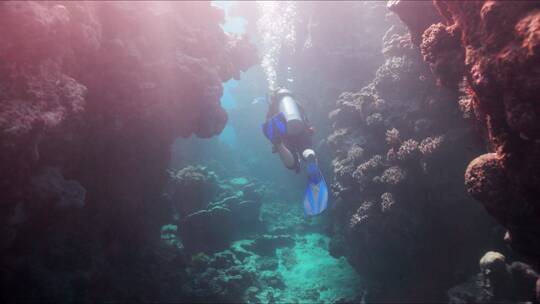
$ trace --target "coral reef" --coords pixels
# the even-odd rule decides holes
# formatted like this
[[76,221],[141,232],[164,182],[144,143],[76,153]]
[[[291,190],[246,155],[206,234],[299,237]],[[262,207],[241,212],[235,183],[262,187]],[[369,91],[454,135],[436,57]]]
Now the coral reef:
[[257,61],[255,49],[246,37],[226,35],[220,27],[223,20],[223,13],[206,2],[146,3],[135,6],[124,2],[14,2],[0,4],[0,190],[2,194],[0,234],[2,238],[1,263],[4,269],[1,279],[4,287],[13,291],[3,299],[10,301],[109,301],[149,301],[159,298],[159,280],[155,278],[162,270],[162,260],[153,246],[158,240],[160,226],[168,211],[166,204],[159,203],[159,194],[165,181],[170,145],[176,137],[194,135],[207,137],[220,133],[228,118],[220,103],[223,82],[236,77]]
[[[263,184],[241,177],[223,179],[205,166],[192,166],[172,171],[171,178],[174,183],[179,175],[187,183],[200,181],[202,176],[214,183],[215,193],[203,209],[182,217],[179,213],[174,223],[163,225],[161,229],[162,250],[160,254],[166,256],[170,265],[180,264],[160,282],[177,288],[165,288],[166,292],[161,297],[164,301],[199,302],[283,303],[298,302],[322,302],[355,301],[361,298],[361,283],[358,276],[345,259],[330,256],[328,250],[329,238],[323,235],[324,226],[319,220],[307,221],[302,217],[302,205],[289,202],[275,202],[265,193]],[[236,211],[235,206],[243,204],[253,207],[239,212],[241,208]],[[242,201],[248,197],[259,203]],[[202,191],[194,187],[190,191]],[[167,195],[169,200],[174,196]],[[168,190],[174,192],[174,187]]]
[[[395,12],[407,26],[410,32],[411,37],[410,38],[414,44],[419,44],[421,41],[423,31],[432,24],[442,21],[442,18],[434,6],[428,1],[419,1],[412,3],[407,3],[407,1],[391,0],[386,3],[389,10]],[[419,19],[418,11],[422,11],[422,15]]]
[[539,276],[529,265],[519,262],[507,263],[505,256],[497,252],[489,251],[479,260],[480,272],[476,275],[471,277],[466,282],[452,288],[448,291],[449,303],[472,303],[517,302],[534,302],[536,297],[534,290]]
[[194,255],[186,270],[192,278],[182,285],[182,291],[186,296],[186,302],[210,301],[215,302],[270,303],[282,303],[305,302],[315,303],[320,302],[327,303],[359,301],[361,294],[357,291],[361,283],[359,278],[344,258],[336,259],[330,256],[326,249],[328,245],[329,239],[319,234],[313,233],[293,237],[277,236],[265,236],[261,239],[270,240],[272,250],[261,253],[254,249],[253,244],[257,243],[261,238],[253,240],[242,240],[235,242],[226,250],[210,255],[202,254]]
[[[233,240],[252,235],[264,228],[259,220],[259,216],[264,190],[242,177],[234,178],[230,180],[221,180],[213,171],[209,171],[204,167],[198,167],[188,166],[170,175],[173,183],[172,194],[167,195],[178,213],[179,223],[179,235],[182,240],[186,252],[190,253],[202,251],[209,252],[215,252],[227,248]],[[198,199],[197,203],[193,204],[193,199]]]
[[[465,184],[468,192],[485,206],[487,211],[508,230],[506,239],[514,250],[538,270],[540,262],[540,208],[538,203],[540,179],[540,131],[539,108],[535,103],[540,89],[539,55],[540,7],[538,2],[475,1],[471,2],[434,1],[434,7],[439,11],[442,21],[436,22],[422,21],[422,27],[409,26],[416,36],[422,35],[422,41],[414,41],[420,45],[423,57],[440,84],[462,94],[459,103],[465,115],[470,117],[483,136],[491,153],[480,156],[469,164],[465,177]],[[396,12],[408,26],[411,13],[396,8]],[[425,15],[423,9],[413,13],[422,20]],[[412,5],[402,0],[404,7]]]
[[219,188],[219,179],[215,172],[207,170],[207,167],[197,166],[188,166],[179,170],[169,170],[170,183],[168,195],[176,210],[180,216],[185,216],[194,212],[205,208],[212,199],[217,195]]
[[229,179],[224,179],[205,166],[197,165],[190,165],[181,169],[168,169],[170,180],[163,196],[170,205],[173,212],[172,218],[177,221],[175,225],[179,227],[178,234],[181,238],[186,251],[190,253],[201,251],[214,252],[228,247],[231,241],[260,232],[264,228],[259,218],[260,209],[263,199],[267,194],[266,187],[255,180],[250,180],[244,177],[237,177]]
[[463,188],[463,171],[470,160],[483,150],[480,142],[476,140],[454,101],[459,96],[450,90],[438,87],[420,53],[403,27],[396,22],[383,37],[384,64],[379,68],[373,81],[358,92],[344,92],[338,97],[337,108],[329,114],[335,131],[326,140],[336,156],[332,162],[335,176],[332,188],[338,202],[332,212],[334,227],[330,250],[334,256],[344,255],[366,281],[367,287],[365,299],[369,301],[445,301],[447,289],[466,279],[468,275],[475,272],[474,262],[486,249],[502,247],[495,239],[503,233],[466,194]]

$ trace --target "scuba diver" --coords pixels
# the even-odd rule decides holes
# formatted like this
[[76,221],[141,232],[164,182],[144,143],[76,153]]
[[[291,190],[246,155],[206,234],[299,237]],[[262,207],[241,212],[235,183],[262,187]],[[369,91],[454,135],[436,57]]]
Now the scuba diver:
[[272,144],[272,152],[278,154],[285,167],[299,173],[301,169],[301,164],[305,164],[308,177],[308,184],[304,196],[304,208],[306,215],[316,215],[327,209],[328,191],[326,183],[319,169],[315,152],[312,147],[312,137],[315,129],[310,124],[304,109],[294,98],[293,94],[288,90],[284,88],[280,88],[272,92],[270,96],[269,108],[266,117],[266,121],[262,126],[264,135],[269,139]]

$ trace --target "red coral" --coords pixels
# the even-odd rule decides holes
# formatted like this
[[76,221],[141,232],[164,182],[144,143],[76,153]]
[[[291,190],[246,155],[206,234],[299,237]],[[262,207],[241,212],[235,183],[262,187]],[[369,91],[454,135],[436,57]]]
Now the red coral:
[[[0,214],[11,214],[15,205],[22,206],[30,224],[15,240],[21,247],[32,246],[35,239],[41,239],[44,253],[55,231],[45,227],[53,226],[61,235],[67,231],[80,234],[82,227],[95,227],[84,232],[84,237],[101,248],[99,252],[84,252],[85,257],[108,255],[104,260],[111,261],[117,254],[146,250],[147,233],[156,227],[146,212],[151,209],[154,215],[163,211],[154,199],[163,185],[171,144],[178,136],[198,135],[205,138],[218,134],[226,125],[227,115],[221,106],[222,82],[235,78],[257,61],[255,47],[244,37],[231,37],[220,28],[224,14],[208,2],[147,2],[134,4],[125,2],[66,2],[0,2],[0,191],[3,195]],[[69,214],[53,214],[54,210],[39,211],[45,199],[65,199],[55,205],[84,205],[85,216],[78,216],[74,226]],[[58,167],[60,179],[52,175],[39,178],[39,167]],[[115,265],[99,263],[89,272],[102,273]],[[105,297],[91,300],[99,303],[108,296],[92,288],[89,282],[89,293]],[[103,227],[116,234],[104,237]],[[85,193],[73,199],[72,192]],[[119,273],[117,277],[130,277]]]
[[[390,1],[389,0],[387,5],[388,9],[396,13],[407,26],[410,30],[411,34],[411,41],[417,45],[421,42],[424,30],[432,24],[442,21],[440,16],[434,6],[429,1],[413,1],[394,0]],[[418,11],[422,11],[422,15],[418,16]]]
[[478,125],[486,129],[486,140],[496,154],[487,154],[470,163],[466,176],[466,185],[471,195],[482,202],[488,211],[511,230],[513,247],[524,255],[533,256],[536,264],[540,255],[540,248],[530,245],[539,242],[540,208],[538,201],[540,185],[540,109],[538,103],[540,83],[540,4],[534,1],[433,1],[447,25],[435,24],[423,33],[422,51],[433,72],[442,85],[456,90],[456,83],[464,77],[466,82],[464,86]]
[[439,84],[451,88],[457,89],[460,79],[461,81],[464,66],[463,61],[463,53],[459,41],[459,32],[440,23],[430,26],[423,34],[423,39],[420,46],[424,60],[429,64],[432,71],[436,76]]
[[496,153],[489,153],[480,156],[473,160],[469,165],[465,174],[465,185],[468,192],[472,197],[487,204],[486,207],[490,213],[505,223],[505,219],[507,208],[506,202],[510,197],[506,189],[508,182],[505,171],[499,158]]
[[[0,4],[0,56],[0,133],[2,137],[2,169],[19,159],[30,168],[39,160],[46,163],[48,157],[74,163],[82,162],[82,166],[70,166],[73,175],[88,174],[85,169],[89,162],[95,175],[100,168],[110,168],[120,164],[115,151],[126,154],[125,159],[135,159],[142,155],[167,161],[168,146],[177,136],[188,136],[194,133],[202,137],[210,137],[222,131],[228,116],[220,105],[222,82],[239,75],[257,60],[254,46],[244,37],[227,36],[219,27],[223,17],[222,12],[206,3],[146,3],[135,8],[131,4],[116,2],[97,2],[89,3],[9,2]],[[59,143],[51,144],[53,134],[55,139],[64,142],[62,149]],[[17,173],[29,176],[30,170]],[[117,176],[116,181],[127,178]],[[54,154],[67,155],[60,158]],[[121,174],[124,168],[115,172]]]

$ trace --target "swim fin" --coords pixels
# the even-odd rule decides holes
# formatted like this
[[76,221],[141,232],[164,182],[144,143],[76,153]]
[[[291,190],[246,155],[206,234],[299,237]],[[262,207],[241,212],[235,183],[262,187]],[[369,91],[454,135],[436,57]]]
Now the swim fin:
[[304,210],[306,215],[313,216],[321,213],[327,208],[328,202],[328,189],[325,180],[316,163],[316,159],[307,163],[308,179],[308,184],[305,193],[303,202],[304,204]]

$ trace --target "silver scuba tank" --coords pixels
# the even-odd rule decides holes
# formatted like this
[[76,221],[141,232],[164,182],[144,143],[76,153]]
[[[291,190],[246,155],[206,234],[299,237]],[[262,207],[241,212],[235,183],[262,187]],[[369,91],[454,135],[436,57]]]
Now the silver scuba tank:
[[279,101],[279,111],[284,115],[287,125],[287,134],[294,135],[301,133],[306,127],[297,104],[295,100],[293,99],[292,94],[289,90],[285,89],[280,89],[277,93],[277,97]]

